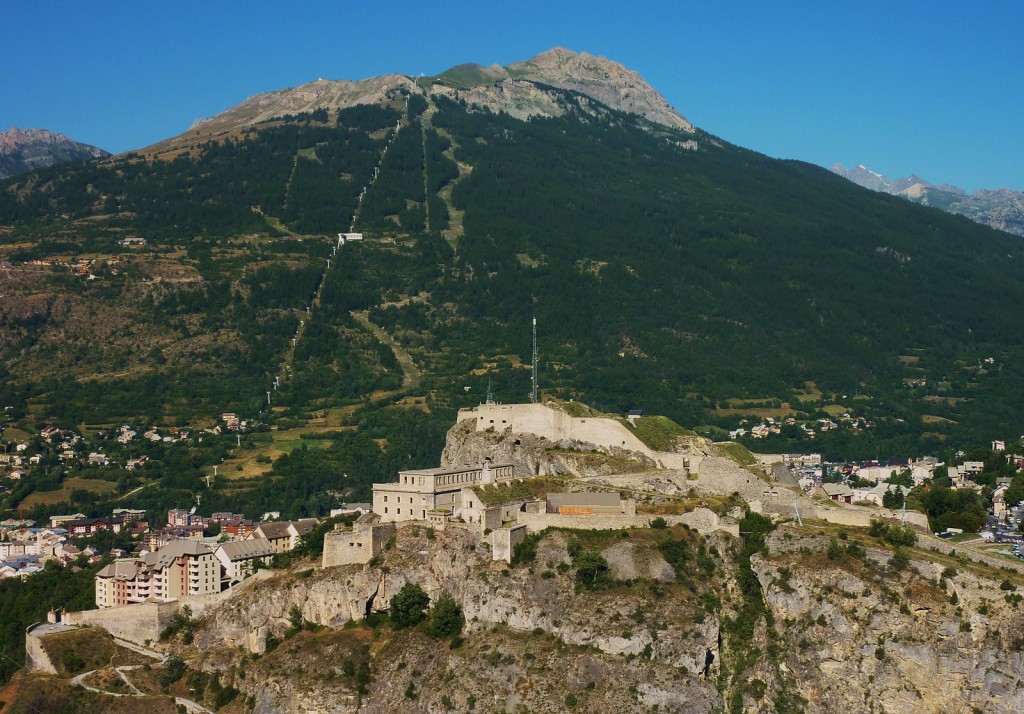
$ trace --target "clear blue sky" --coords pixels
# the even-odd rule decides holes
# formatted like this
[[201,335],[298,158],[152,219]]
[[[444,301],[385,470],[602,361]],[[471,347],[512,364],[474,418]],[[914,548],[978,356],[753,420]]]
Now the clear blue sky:
[[462,62],[510,64],[555,46],[607,56],[637,71],[694,124],[731,142],[778,157],[800,159],[823,165],[862,163],[893,178],[913,172],[935,183],[950,182],[968,189],[1008,187],[1024,191],[1024,1],[1005,1],[713,2],[520,2],[516,3],[332,2],[288,3],[255,1],[143,2],[3,0],[0,12],[5,55],[0,80],[0,128],[47,128],[115,152],[138,148],[184,131],[194,119],[218,113],[254,94],[318,79],[360,79],[389,72],[435,74]]

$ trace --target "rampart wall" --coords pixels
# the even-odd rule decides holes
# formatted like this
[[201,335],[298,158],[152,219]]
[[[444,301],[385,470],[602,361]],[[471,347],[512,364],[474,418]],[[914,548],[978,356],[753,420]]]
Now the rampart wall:
[[486,404],[470,409],[459,410],[458,421],[472,420],[478,432],[491,428],[499,432],[509,428],[515,433],[530,433],[555,442],[567,440],[593,444],[608,450],[625,449],[649,456],[665,468],[682,469],[695,457],[653,450],[648,447],[619,421],[605,417],[573,417],[563,411],[540,404]]
[[[618,529],[648,527],[655,516],[647,514],[641,515],[600,515],[580,516],[540,513],[536,514],[520,513],[518,519],[519,524],[524,524],[530,532],[538,532],[550,527],[586,530]],[[726,532],[738,537],[740,528],[737,523],[723,520],[711,510],[704,508],[698,508],[693,511],[682,514],[662,516],[669,525],[686,525],[704,535],[717,531]]]
[[42,645],[40,637],[36,636],[31,632],[27,632],[25,640],[26,653],[25,665],[26,671],[37,671],[52,674],[58,674],[56,669]]
[[66,612],[63,617],[64,623],[70,625],[87,626],[91,625],[101,627],[116,637],[141,645],[158,640],[161,632],[165,629],[174,615],[182,605],[181,601],[175,600],[164,603],[144,603],[76,612]]

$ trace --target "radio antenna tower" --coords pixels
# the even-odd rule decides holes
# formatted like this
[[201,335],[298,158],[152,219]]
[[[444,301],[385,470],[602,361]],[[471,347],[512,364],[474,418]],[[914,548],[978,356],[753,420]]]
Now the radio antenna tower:
[[531,390],[530,399],[531,403],[538,404],[538,372],[537,323],[535,315],[532,320],[533,341],[532,358]]

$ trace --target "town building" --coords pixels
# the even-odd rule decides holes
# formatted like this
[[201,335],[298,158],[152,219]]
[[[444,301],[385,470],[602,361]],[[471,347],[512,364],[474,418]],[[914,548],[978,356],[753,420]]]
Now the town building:
[[260,566],[256,564],[268,565],[275,552],[269,541],[259,538],[245,540],[228,542],[220,545],[215,552],[215,556],[222,566],[223,578],[229,586],[240,582],[252,574]]
[[221,591],[220,563],[211,550],[203,544],[185,540],[172,542],[159,550],[134,559],[118,560],[97,572],[95,582],[97,607],[103,608],[137,603],[149,600],[165,601],[187,596],[214,594]]

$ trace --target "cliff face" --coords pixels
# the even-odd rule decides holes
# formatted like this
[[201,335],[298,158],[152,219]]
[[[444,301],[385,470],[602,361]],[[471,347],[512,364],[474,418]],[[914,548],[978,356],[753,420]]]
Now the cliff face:
[[[238,666],[240,653],[264,653],[268,635],[283,639],[292,606],[298,607],[304,620],[338,629],[386,607],[405,583],[417,583],[434,598],[446,592],[460,604],[466,619],[465,645],[452,650],[418,632],[401,631],[373,644],[373,682],[362,701],[362,711],[444,711],[443,695],[464,703],[469,697],[512,712],[521,703],[534,712],[551,700],[561,704],[568,691],[579,691],[580,700],[600,692],[627,710],[639,702],[708,713],[722,704],[712,681],[717,670],[718,618],[701,610],[697,592],[711,586],[700,581],[689,588],[676,583],[673,569],[654,547],[649,528],[630,538],[604,537],[591,545],[606,556],[611,576],[623,582],[597,591],[576,591],[568,535],[556,532],[541,540],[531,566],[510,568],[490,560],[490,547],[478,535],[456,528],[428,535],[426,530],[412,525],[399,530],[395,545],[375,567],[343,566],[321,570],[307,576],[288,574],[243,590],[233,602],[207,614],[194,642],[210,667],[229,672]],[[295,636],[259,659],[258,675],[235,681],[235,686],[258,699],[258,713],[294,711],[293,703],[303,701],[306,711],[355,711],[358,694],[345,684],[343,660],[373,639],[364,628]],[[414,700],[403,695],[411,680],[421,693]],[[681,530],[682,537],[697,542],[700,536]],[[326,657],[331,648],[349,654]],[[633,578],[641,578],[645,585],[633,586]],[[296,663],[305,676],[294,676]]]
[[75,141],[59,133],[38,129],[21,130],[13,127],[9,132],[0,131],[0,180],[39,169],[62,163],[103,157],[111,155],[102,149]]
[[752,563],[787,651],[783,661],[801,683],[800,690],[817,711],[954,712],[1014,712],[1024,707],[1024,627],[1013,583],[980,577],[954,559],[935,560],[913,557],[906,569],[895,573],[890,565],[892,553],[868,548],[866,558],[848,553],[849,540],[840,542],[840,557],[828,559],[825,538],[797,537],[782,530],[769,539],[768,556],[755,556]]
[[[736,707],[745,711],[1013,712],[1024,706],[1024,634],[1014,582],[999,580],[1004,574],[917,550],[903,569],[891,565],[893,552],[856,530],[843,540],[835,558],[828,557],[829,536],[813,529],[780,528],[768,537],[765,548],[748,557],[753,581],[745,580],[741,542],[725,535],[706,539],[684,529],[641,529],[628,532],[550,532],[538,540],[533,561],[512,568],[493,562],[480,536],[454,527],[436,534],[416,525],[400,529],[395,544],[374,566],[347,566],[282,575],[242,591],[236,600],[202,618],[191,654],[200,654],[203,668],[218,671],[254,703],[255,712],[436,711],[569,711],[581,705],[596,712],[647,710],[707,712]],[[434,598],[446,592],[461,606],[467,620],[462,640],[455,646],[419,631],[369,627],[351,620],[385,608],[405,583],[417,583]],[[609,579],[598,590],[579,589],[573,552],[599,552],[608,564]],[[306,620],[329,628],[287,636],[288,613],[295,606]],[[665,542],[676,542],[675,568],[665,560]],[[268,635],[284,641],[273,651],[264,651]]]
[[454,466],[480,463],[488,456],[498,463],[512,463],[517,476],[550,475],[571,475],[583,478],[599,477],[617,474],[647,471],[658,468],[656,462],[648,456],[628,449],[600,449],[594,444],[567,439],[555,441],[529,433],[513,433],[510,428],[503,431],[476,431],[472,421],[466,420],[456,424],[448,433],[441,459],[442,466]]

